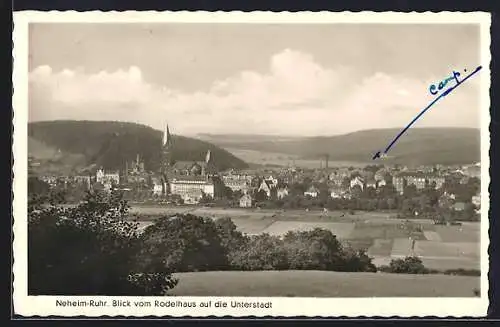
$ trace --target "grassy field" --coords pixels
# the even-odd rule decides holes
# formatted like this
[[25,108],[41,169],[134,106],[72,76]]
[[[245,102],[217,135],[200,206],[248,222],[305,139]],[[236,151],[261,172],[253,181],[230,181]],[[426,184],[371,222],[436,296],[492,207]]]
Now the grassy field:
[[[266,233],[273,235],[283,235],[290,231],[309,230],[317,227],[330,230],[342,241],[355,249],[362,249],[367,250],[369,255],[375,258],[374,264],[388,264],[391,259],[404,257],[413,253],[421,257],[428,268],[444,270],[461,268],[468,269],[479,269],[479,242],[480,238],[479,223],[465,223],[461,226],[436,226],[430,220],[416,219],[409,221],[395,218],[393,213],[375,212],[363,212],[359,211],[352,215],[344,212],[338,211],[325,212],[321,211],[289,210],[285,211],[279,210],[229,208],[140,206],[134,206],[131,211],[144,216],[140,224],[142,228],[152,223],[151,216],[169,215],[180,213],[187,213],[216,219],[226,217],[231,218],[241,233],[252,235]],[[415,248],[411,248],[415,239]]]
[[[298,167],[310,169],[324,167],[324,160],[317,159],[315,160],[301,159],[299,156],[274,152],[269,152],[252,150],[240,149],[228,147],[223,147],[230,153],[248,163],[252,163],[262,165],[266,165],[289,166],[294,165]],[[329,167],[346,167],[350,166],[357,167],[363,167],[371,163],[369,162],[332,161],[329,161]]]
[[179,279],[179,284],[168,294],[180,296],[262,296],[291,297],[474,297],[473,289],[481,287],[479,277],[450,276],[440,275],[414,275],[371,273],[352,273],[317,271],[271,271],[241,272],[200,272],[175,274]]

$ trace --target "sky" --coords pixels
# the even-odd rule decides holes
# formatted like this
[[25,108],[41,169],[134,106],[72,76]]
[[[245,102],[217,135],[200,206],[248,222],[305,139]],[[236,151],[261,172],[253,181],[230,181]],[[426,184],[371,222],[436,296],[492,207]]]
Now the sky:
[[[462,24],[447,25],[347,24],[181,24],[96,24],[39,23],[30,25],[29,46],[29,121],[69,119],[84,120],[115,120],[141,123],[161,130],[167,121],[173,134],[194,135],[201,133],[230,134],[317,135],[337,135],[366,129],[402,128],[433,100],[428,87],[451,76],[453,71],[473,70],[480,64],[480,47],[479,26]],[[479,78],[472,77],[448,96],[442,99],[413,126],[418,127],[479,127]]]

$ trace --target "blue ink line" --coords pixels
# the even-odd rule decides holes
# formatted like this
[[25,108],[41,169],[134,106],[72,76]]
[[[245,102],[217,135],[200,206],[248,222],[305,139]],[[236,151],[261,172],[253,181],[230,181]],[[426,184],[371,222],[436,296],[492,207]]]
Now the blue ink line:
[[[472,76],[482,69],[482,66],[478,66],[472,73],[466,76],[463,80],[458,82],[455,86],[449,88],[440,95],[435,99],[424,109],[397,135],[387,147],[384,151],[385,155],[398,140],[416,121],[429,109],[440,99],[444,97],[450,93],[460,85]],[[372,161],[381,156],[381,151],[379,151],[373,156]]]

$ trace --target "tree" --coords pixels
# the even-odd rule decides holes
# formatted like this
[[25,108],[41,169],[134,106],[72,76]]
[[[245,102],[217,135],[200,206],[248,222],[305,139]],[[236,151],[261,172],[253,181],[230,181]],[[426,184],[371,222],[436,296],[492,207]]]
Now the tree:
[[247,244],[248,240],[242,233],[238,231],[236,226],[231,219],[226,217],[227,218],[221,218],[216,220],[215,223],[221,242],[221,244],[224,248],[227,254],[229,263],[231,266],[235,266],[236,258],[239,254],[244,248]]
[[246,245],[241,250],[236,252],[234,258],[234,268],[242,270],[283,270],[288,269],[288,262],[287,253],[283,245],[283,241],[278,238],[278,237],[267,234],[251,235]]
[[29,203],[28,214],[28,294],[40,295],[161,295],[178,283],[167,270],[155,271],[142,271],[136,259],[139,248],[137,224],[127,221],[129,207],[119,194],[106,195],[99,193],[89,193],[86,198],[86,202],[74,208],[65,208],[55,205],[44,207],[35,202]]
[[194,271],[223,270],[228,268],[228,263],[226,250],[223,246],[216,226],[212,219],[187,214],[183,215],[169,216],[159,218],[153,225],[147,227],[141,237],[141,253],[145,259],[143,262],[145,268],[162,269],[179,272]]
[[428,273],[428,271],[423,264],[421,259],[414,256],[410,256],[403,259],[395,259],[391,260],[389,267],[389,272],[395,273],[418,274],[423,274]]
[[295,232],[291,231],[286,234],[284,238],[284,245],[287,251],[290,269],[306,269],[329,270],[339,270],[342,265],[341,252],[341,245],[334,234],[330,231],[325,229],[315,228],[313,231],[307,231]]

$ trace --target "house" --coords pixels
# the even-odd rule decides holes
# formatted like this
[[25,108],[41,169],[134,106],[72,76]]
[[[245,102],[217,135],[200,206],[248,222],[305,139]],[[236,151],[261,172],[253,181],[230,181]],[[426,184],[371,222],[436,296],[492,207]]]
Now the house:
[[239,206],[243,208],[248,208],[253,206],[253,201],[252,197],[248,194],[246,194],[242,196],[239,201]]
[[105,173],[104,169],[100,168],[102,169],[97,170],[96,175],[96,182],[100,183],[104,185],[106,184],[113,185],[118,185],[120,182],[120,177],[118,172],[109,173]]
[[288,195],[289,194],[288,189],[287,187],[282,187],[277,190],[277,197],[278,199],[282,199]]
[[344,198],[345,192],[345,190],[339,187],[334,187],[329,190],[331,199],[335,199]]
[[153,194],[154,195],[158,196],[162,195],[163,191],[163,185],[161,179],[157,178],[152,178]]
[[331,182],[333,182],[335,185],[340,186],[343,184],[345,177],[345,176],[338,175],[334,175],[332,176],[333,173],[332,173],[329,178]]
[[351,178],[350,184],[351,189],[357,185],[358,186],[363,190],[364,186],[364,179],[359,176],[357,176],[352,179]]
[[445,182],[445,178],[441,176],[435,175],[433,175],[428,177],[428,185],[433,185],[435,182],[435,189],[439,189],[442,188]]
[[377,185],[377,183],[375,179],[371,179],[367,181],[366,186],[367,188],[371,188],[376,189]]
[[181,198],[182,198],[185,204],[196,204],[200,202],[200,201],[203,197],[203,193],[201,189],[191,189],[186,192],[182,194]]
[[265,192],[267,197],[269,198],[271,197],[271,193],[272,191],[275,187],[272,181],[270,180],[264,179],[261,183],[258,189],[258,192],[263,191]]
[[304,192],[304,196],[309,196],[314,198],[318,196],[319,192],[319,190],[314,186],[312,186]]

